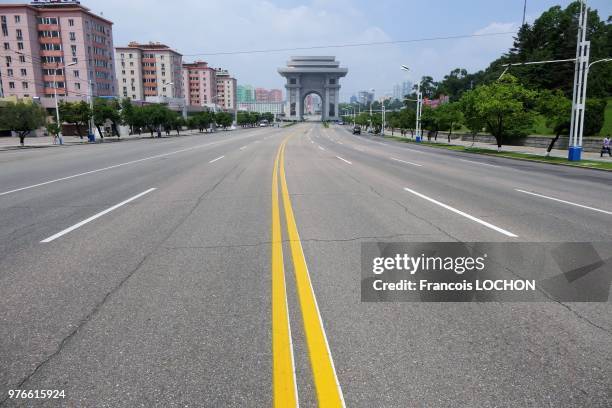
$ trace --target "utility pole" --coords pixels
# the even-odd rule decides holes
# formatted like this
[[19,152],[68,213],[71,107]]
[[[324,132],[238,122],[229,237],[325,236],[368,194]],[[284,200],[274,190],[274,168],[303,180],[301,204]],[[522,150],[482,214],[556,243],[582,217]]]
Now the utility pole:
[[89,88],[89,99],[90,113],[90,117],[88,123],[88,138],[90,142],[91,142],[95,141],[95,137],[93,127],[94,129],[93,118],[93,99],[94,87],[93,83],[91,79],[88,80]]
[[524,0],[523,16],[522,21],[522,26],[524,26],[525,25],[526,13],[527,0]]
[[384,136],[385,126],[385,116],[386,118],[385,111],[385,106],[383,101],[382,108],[382,126],[381,130],[382,136]]
[[421,83],[420,80],[417,86],[417,98],[416,121],[416,142],[421,142],[422,140],[421,127],[421,122],[422,104],[423,100],[422,99],[421,87]]
[[568,161],[581,161],[584,119],[586,96],[586,88],[589,63],[590,41],[586,41],[587,21],[588,12],[586,0],[580,0],[580,6],[579,25],[577,37],[577,44],[574,79],[573,89],[572,110],[568,155]]

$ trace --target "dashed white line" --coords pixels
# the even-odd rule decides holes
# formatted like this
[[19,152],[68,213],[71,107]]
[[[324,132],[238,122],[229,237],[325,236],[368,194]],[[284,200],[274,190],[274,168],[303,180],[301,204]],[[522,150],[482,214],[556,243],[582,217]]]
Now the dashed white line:
[[390,157],[390,159],[396,161],[411,165],[415,166],[422,167],[423,165],[416,163],[411,162],[399,159],[392,157]]
[[143,196],[157,189],[155,188],[151,188],[115,205],[88,218],[47,238],[43,239],[40,243],[48,243],[78,228],[108,213],[122,206]]
[[209,162],[209,163],[213,163],[225,157],[226,156],[222,156],[218,157],[210,161]]
[[518,236],[506,230],[496,226],[483,220],[466,213],[434,199],[424,195],[411,189],[405,187],[404,190],[433,203],[453,212],[487,227],[509,237],[517,238]]
[[567,204],[591,210],[598,212],[604,213],[612,216],[612,212],[580,204],[560,199],[531,192],[519,189],[515,189],[516,191],[535,196]]
[[244,146],[240,147],[240,150],[242,150],[246,149],[247,146]]
[[325,149],[319,145],[318,144],[318,148],[323,151],[325,151]]
[[353,163],[339,156],[337,156],[335,157],[349,164],[351,164]]
[[493,167],[501,167],[501,166],[489,164],[490,163],[485,163],[481,162],[468,160],[464,159],[458,159],[461,161],[476,164]]

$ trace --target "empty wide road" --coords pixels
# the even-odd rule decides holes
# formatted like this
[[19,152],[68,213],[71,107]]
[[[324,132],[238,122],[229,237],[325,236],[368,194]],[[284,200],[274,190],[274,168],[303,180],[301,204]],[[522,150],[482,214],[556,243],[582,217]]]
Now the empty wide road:
[[[151,407],[249,407],[296,406],[402,407],[503,406],[537,407],[612,406],[612,307],[607,303],[361,303],[361,242],[497,241],[544,242],[612,241],[612,173],[478,156],[394,142],[371,136],[354,136],[341,127],[305,123],[285,128],[262,128],[179,137],[69,147],[0,152],[0,406]],[[10,390],[65,389],[64,400],[18,400],[7,398]]]

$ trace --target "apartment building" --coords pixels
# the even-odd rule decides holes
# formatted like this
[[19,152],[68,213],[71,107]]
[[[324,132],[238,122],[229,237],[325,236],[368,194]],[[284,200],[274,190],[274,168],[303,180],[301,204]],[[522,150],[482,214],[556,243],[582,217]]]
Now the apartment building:
[[283,97],[282,92],[280,89],[271,89],[268,94],[268,101],[272,103],[276,103],[281,102],[283,101]]
[[217,102],[217,71],[213,68],[208,66],[207,62],[201,61],[196,61],[192,63],[183,63],[183,77],[184,93],[187,106],[210,106]]
[[0,4],[0,81],[4,97],[20,98],[40,98],[42,106],[49,108],[54,107],[54,90],[62,100],[72,101],[85,100],[90,96],[116,96],[116,82],[113,58],[113,47],[112,22],[93,13],[77,1],[65,1],[59,2],[38,0],[27,4]]
[[237,110],[237,80],[231,76],[228,71],[220,68],[216,68],[217,94],[217,104],[226,110]]
[[115,59],[119,96],[128,97],[134,100],[178,99],[185,97],[184,92],[182,62],[182,55],[168,46],[157,42],[142,43],[130,42],[127,47],[115,47]]

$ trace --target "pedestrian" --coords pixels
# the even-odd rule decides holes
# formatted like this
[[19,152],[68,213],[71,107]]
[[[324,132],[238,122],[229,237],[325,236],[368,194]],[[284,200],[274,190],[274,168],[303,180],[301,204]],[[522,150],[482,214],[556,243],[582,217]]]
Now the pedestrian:
[[600,153],[600,157],[604,157],[603,156],[606,152],[611,158],[612,156],[612,154],[610,146],[611,142],[610,136],[608,134],[605,138],[604,136],[602,148]]

